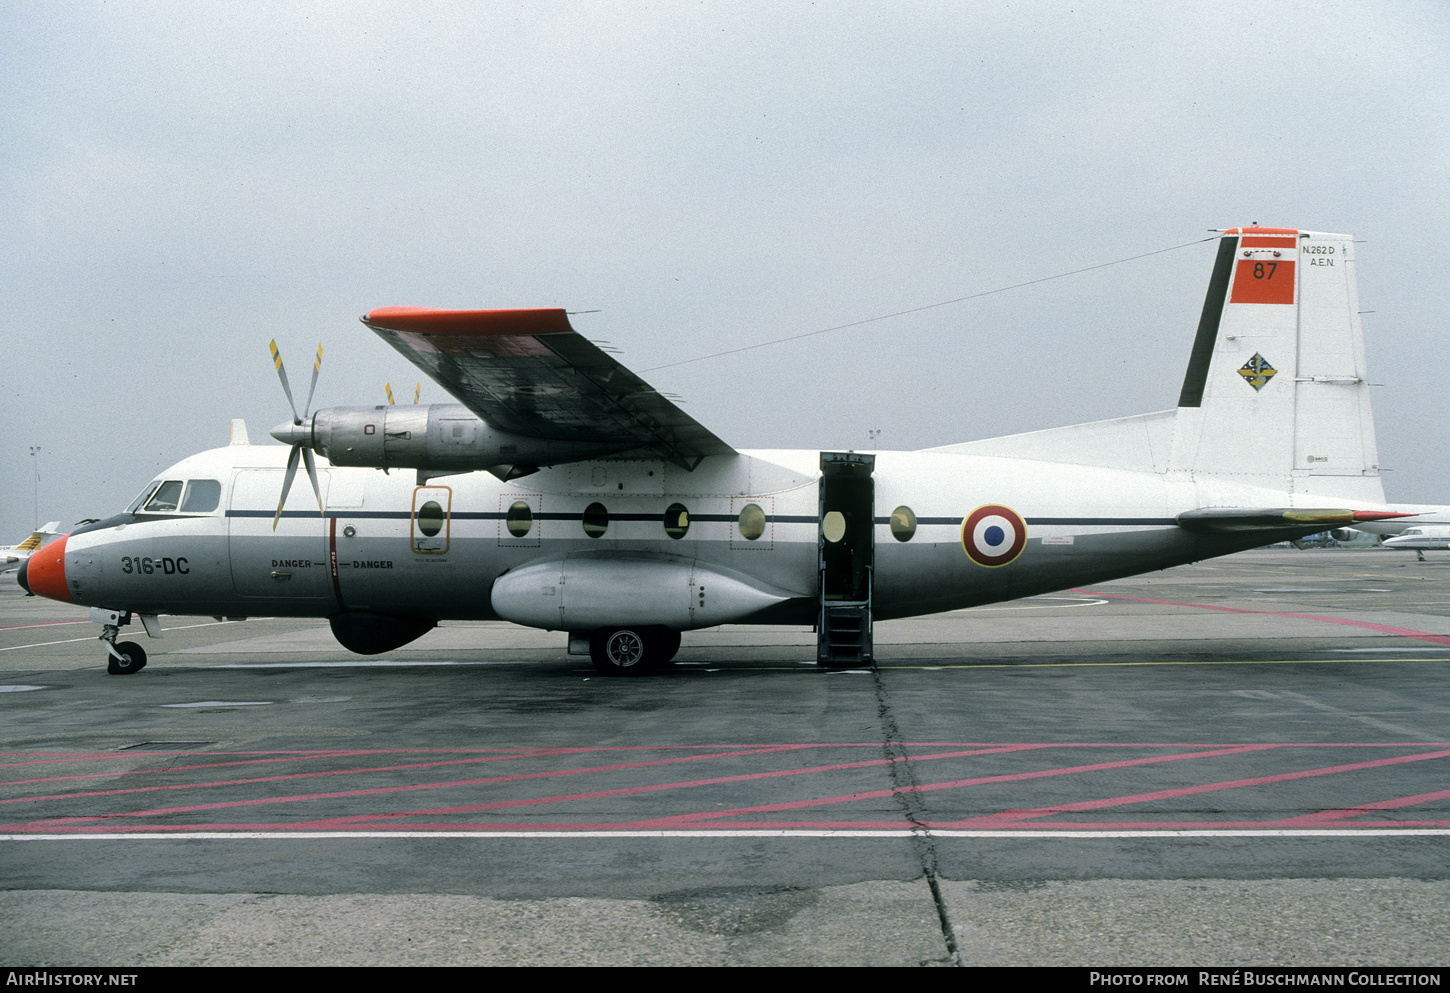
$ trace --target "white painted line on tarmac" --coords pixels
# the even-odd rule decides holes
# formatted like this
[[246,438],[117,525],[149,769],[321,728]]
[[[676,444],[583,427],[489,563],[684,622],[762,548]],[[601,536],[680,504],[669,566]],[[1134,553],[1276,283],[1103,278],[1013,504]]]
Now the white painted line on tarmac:
[[1110,602],[1105,599],[1085,599],[1073,597],[1035,597],[1039,600],[1052,600],[1065,601],[1061,603],[1002,607],[984,606],[961,609],[945,612],[949,614],[960,614],[969,612],[978,613],[990,611],[1013,611],[1047,609],[1058,609],[1064,606],[1074,607],[1081,606],[1102,605]]
[[242,707],[272,705],[272,701],[202,701],[196,702],[159,705],[168,708],[202,708],[225,707]]
[[65,834],[0,834],[0,841],[143,840],[256,840],[274,842],[278,840],[377,839],[647,839],[794,838],[809,839],[832,838],[889,839],[916,837],[978,839],[1054,840],[1093,838],[1107,839],[1246,838],[1337,838],[1450,836],[1450,828],[1407,828],[1403,829],[1232,829],[1136,830],[984,830],[836,829],[604,830],[508,831],[286,831],[100,832]]
[[[23,645],[12,646],[0,648],[0,652],[39,647],[45,647],[62,644],[99,640],[99,635],[90,637],[68,639]],[[240,623],[235,621],[210,621],[203,623],[162,628],[162,631],[184,630],[194,628]],[[269,620],[275,618],[254,618],[251,620]]]
[[44,647],[62,644],[80,642],[100,640],[96,637],[87,637],[85,638],[78,638],[6,647],[0,648],[0,652],[39,647]]
[[46,689],[48,687],[35,685],[20,685],[0,685],[0,693],[33,691]]
[[532,664],[522,660],[493,661],[401,660],[364,660],[258,663],[227,663],[185,666],[190,668],[213,669],[341,668],[375,668],[449,666],[472,666]]

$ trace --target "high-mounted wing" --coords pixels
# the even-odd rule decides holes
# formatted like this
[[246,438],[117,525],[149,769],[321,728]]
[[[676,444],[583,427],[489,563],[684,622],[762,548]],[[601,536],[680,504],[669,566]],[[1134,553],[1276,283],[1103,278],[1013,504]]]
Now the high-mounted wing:
[[615,457],[661,458],[692,469],[704,456],[734,453],[728,445],[571,327],[563,309],[456,311],[408,307],[384,307],[366,314],[361,321],[479,417],[497,429],[540,439],[618,444]]

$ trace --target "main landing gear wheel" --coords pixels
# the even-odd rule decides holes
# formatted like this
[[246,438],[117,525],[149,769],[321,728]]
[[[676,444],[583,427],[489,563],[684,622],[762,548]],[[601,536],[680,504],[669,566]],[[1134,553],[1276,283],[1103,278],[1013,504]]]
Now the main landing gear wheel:
[[658,635],[646,628],[615,628],[596,631],[591,635],[590,644],[591,659],[597,671],[602,674],[614,676],[641,675],[649,671],[655,662],[654,642],[658,640]]
[[120,654],[121,660],[108,652],[108,674],[121,675],[134,674],[144,668],[147,661],[146,654],[140,646],[133,642],[123,642],[115,645],[116,651]]

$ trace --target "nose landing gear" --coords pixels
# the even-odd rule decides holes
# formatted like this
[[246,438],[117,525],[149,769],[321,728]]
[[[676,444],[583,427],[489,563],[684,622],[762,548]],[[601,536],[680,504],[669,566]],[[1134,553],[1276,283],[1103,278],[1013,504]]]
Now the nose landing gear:
[[102,623],[102,631],[98,639],[106,644],[108,659],[107,674],[118,675],[134,674],[144,668],[147,662],[146,652],[135,642],[117,642],[120,625],[130,623],[131,616],[130,612],[93,609],[91,619]]
[[122,675],[133,674],[141,670],[146,664],[146,655],[143,649],[137,644],[133,642],[123,642],[115,646],[108,645],[109,655],[107,673],[114,675]]

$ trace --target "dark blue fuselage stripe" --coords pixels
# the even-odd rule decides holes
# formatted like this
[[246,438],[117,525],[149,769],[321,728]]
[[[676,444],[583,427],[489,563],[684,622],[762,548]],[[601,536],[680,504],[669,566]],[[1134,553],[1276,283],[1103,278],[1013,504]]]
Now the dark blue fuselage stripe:
[[[1024,519],[1028,525],[1045,526],[1176,526],[1175,518],[1124,517],[1029,517]],[[351,519],[383,519],[406,520],[412,517],[411,511],[357,511],[338,509],[326,514],[328,518]],[[507,516],[505,512],[490,511],[486,512],[452,512],[451,520],[503,520]],[[661,514],[620,513],[606,515],[609,522],[663,521]],[[535,513],[532,519],[544,521],[580,521],[584,516],[582,512]],[[767,520],[774,523],[818,524],[818,517],[802,515],[767,515]],[[233,510],[225,511],[228,518],[273,518],[275,510]],[[917,520],[918,525],[960,526],[965,517],[922,517]],[[691,514],[690,522],[734,523],[737,515],[711,514]],[[283,511],[282,517],[291,519],[317,517],[309,511]],[[874,525],[889,525],[891,517],[874,517]]]

